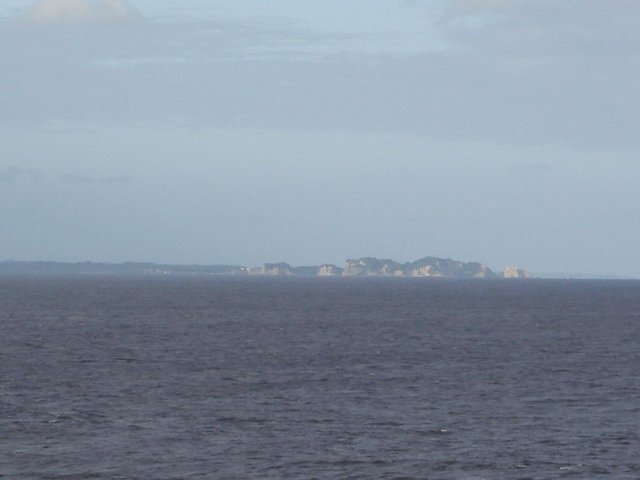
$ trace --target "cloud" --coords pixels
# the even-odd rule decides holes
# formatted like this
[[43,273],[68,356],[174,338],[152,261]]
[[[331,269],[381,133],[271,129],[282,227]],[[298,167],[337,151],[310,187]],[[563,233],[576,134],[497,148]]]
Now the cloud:
[[[40,29],[0,27],[0,53],[5,67],[0,79],[0,119],[6,124],[37,128],[50,122],[93,125],[148,124],[161,125],[204,125],[226,128],[266,128],[390,132],[419,135],[442,140],[614,146],[640,147],[635,119],[640,113],[638,46],[640,42],[640,1],[618,0],[613,8],[599,0],[524,0],[520,1],[478,0],[468,4],[488,8],[439,22],[447,49],[410,55],[379,54],[374,56],[347,49],[345,53],[330,53],[331,38],[278,22],[213,21],[140,22],[140,28]],[[95,9],[106,3],[71,0]],[[407,4],[419,9],[427,0],[410,0]]]
[[125,184],[131,181],[130,177],[117,175],[107,176],[92,176],[72,174],[68,175],[64,175],[62,179],[65,183],[85,185],[94,185],[101,184],[106,185]]
[[473,11],[491,10],[502,9],[508,5],[509,0],[454,0],[454,7],[462,11],[468,11],[475,12]]
[[148,58],[134,58],[112,59],[102,59],[93,61],[92,64],[97,67],[110,68],[122,68],[142,66],[146,66],[156,64],[174,64],[181,65],[189,62],[188,58],[182,58],[176,57],[172,58],[158,57],[154,58],[150,57]]
[[128,22],[139,15],[125,0],[41,0],[26,11],[23,17],[27,22],[35,24],[71,24],[91,22],[112,23]]
[[17,181],[23,178],[35,179],[39,177],[38,171],[32,170],[28,170],[20,167],[14,166],[7,166],[5,167],[0,167],[0,183],[12,183]]

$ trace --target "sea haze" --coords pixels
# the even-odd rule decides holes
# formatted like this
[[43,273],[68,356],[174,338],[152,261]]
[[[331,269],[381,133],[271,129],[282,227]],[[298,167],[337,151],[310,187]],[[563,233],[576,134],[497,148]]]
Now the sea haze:
[[149,277],[127,278],[81,276],[60,278],[0,277],[0,479],[249,479],[459,479],[640,478],[640,281],[499,280]]

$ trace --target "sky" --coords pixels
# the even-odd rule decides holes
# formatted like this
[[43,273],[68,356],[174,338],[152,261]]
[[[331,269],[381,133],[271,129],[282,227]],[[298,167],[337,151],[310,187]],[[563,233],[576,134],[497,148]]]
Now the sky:
[[496,271],[514,263],[536,274],[563,273],[640,277],[640,28],[640,3],[636,0],[304,0],[128,0],[2,0],[0,14],[0,260],[108,261],[253,265],[284,260],[294,265],[344,262],[348,258],[371,256],[407,261],[430,255],[485,263]]

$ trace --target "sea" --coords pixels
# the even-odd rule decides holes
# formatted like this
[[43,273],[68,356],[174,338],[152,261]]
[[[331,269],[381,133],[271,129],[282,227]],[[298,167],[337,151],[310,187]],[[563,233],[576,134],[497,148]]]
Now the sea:
[[50,479],[447,479],[640,479],[640,282],[572,280],[480,280],[377,278],[273,278],[162,276],[135,277],[71,276],[63,277],[0,277],[0,478],[13,480]]

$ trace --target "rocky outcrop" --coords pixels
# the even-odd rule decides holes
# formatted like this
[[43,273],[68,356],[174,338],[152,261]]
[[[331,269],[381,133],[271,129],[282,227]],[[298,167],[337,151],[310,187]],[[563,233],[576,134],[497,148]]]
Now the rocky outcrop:
[[276,275],[274,276],[292,275],[294,274],[293,267],[286,263],[282,262],[280,263],[269,263],[265,264],[261,267],[255,267],[248,270],[249,275]]
[[442,277],[465,278],[495,278],[498,276],[485,265],[477,262],[465,262],[449,259],[444,259],[433,257],[426,257],[404,265],[404,272],[406,276],[419,277]]
[[319,276],[339,276],[343,275],[344,269],[330,264],[324,264],[319,267],[317,274]]
[[415,261],[406,263],[401,263],[388,259],[380,259],[373,257],[363,257],[361,258],[347,260],[344,268],[329,264],[314,266],[293,267],[286,262],[265,264],[261,267],[250,268],[246,271],[251,275],[286,276],[290,275],[307,276],[352,276],[407,277],[477,278],[529,278],[528,272],[513,266],[508,267],[498,275],[484,264],[476,262],[464,262],[447,258],[425,257]]
[[253,275],[286,276],[292,275],[305,276],[339,276],[343,274],[343,269],[334,265],[326,264],[319,266],[306,266],[294,267],[286,263],[282,262],[280,263],[267,263],[260,267],[256,267],[248,269],[248,274]]
[[518,267],[513,265],[505,268],[502,273],[502,278],[513,279],[530,278],[529,274],[526,270],[518,268]]
[[463,262],[450,259],[444,259],[433,257],[427,257],[411,262],[402,264],[392,260],[369,257],[348,260],[343,273],[347,276],[389,276],[412,277],[442,277],[465,278],[494,278],[499,277],[485,265],[477,262]]
[[347,260],[343,273],[346,276],[404,276],[402,265],[392,260],[384,259],[379,259],[372,257],[365,257],[358,259],[351,259]]
[[515,266],[510,266],[498,275],[485,265],[477,262],[465,262],[434,257],[426,257],[409,263],[401,263],[388,259],[379,259],[372,256],[346,260],[344,268],[331,264],[294,267],[285,262],[265,264],[259,267],[251,267],[231,265],[175,265],[148,263],[103,264],[86,262],[73,264],[49,262],[0,262],[0,274],[22,274],[35,275],[58,274],[96,274],[119,275],[240,275],[263,276],[342,276],[359,277],[368,276],[391,277],[433,277],[456,278],[529,278],[529,273]]

